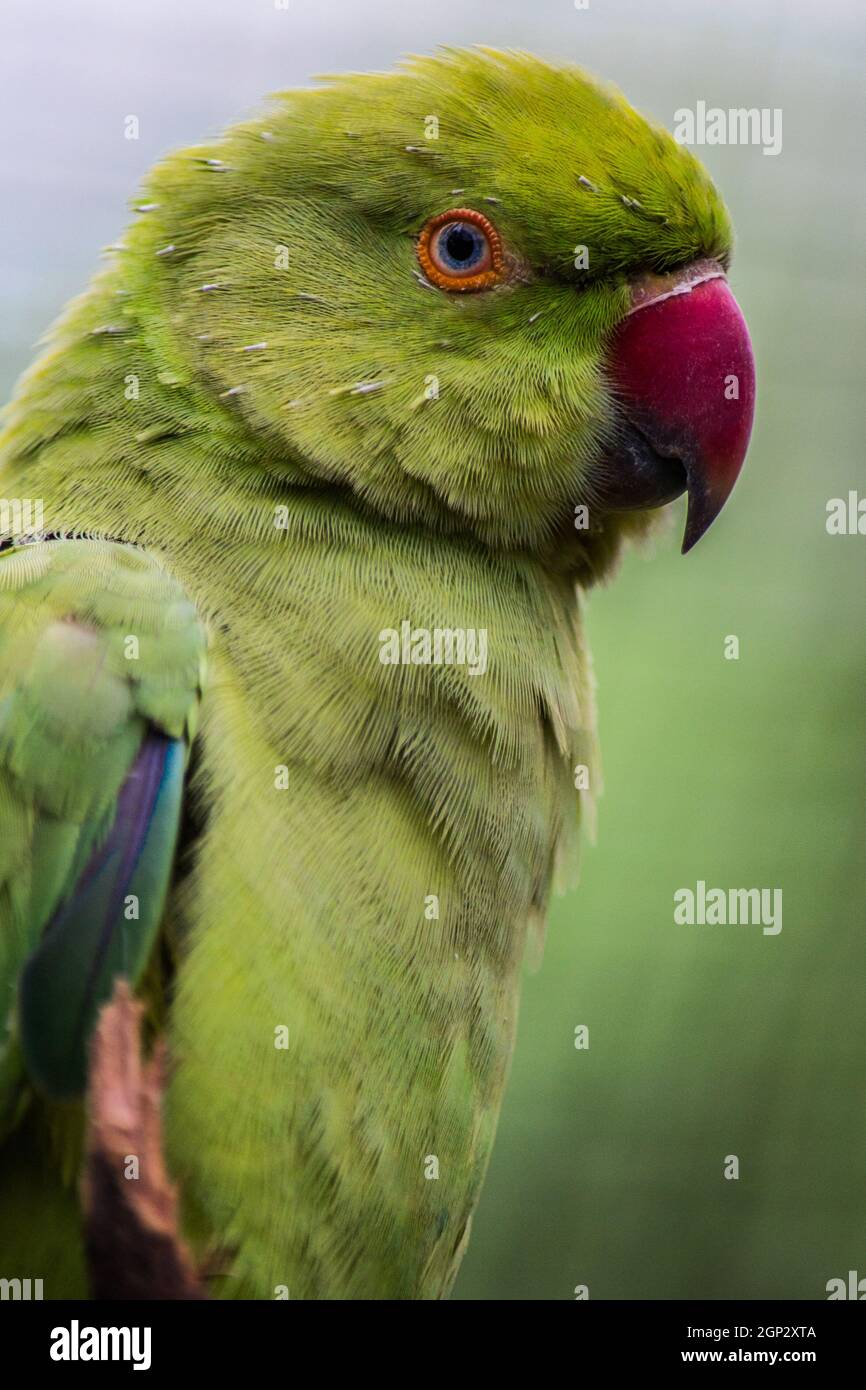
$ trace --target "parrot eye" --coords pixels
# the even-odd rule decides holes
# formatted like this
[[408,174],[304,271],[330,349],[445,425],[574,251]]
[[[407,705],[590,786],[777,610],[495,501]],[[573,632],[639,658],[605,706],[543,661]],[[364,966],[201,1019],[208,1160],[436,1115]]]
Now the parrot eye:
[[429,219],[420,233],[417,245],[418,260],[427,279],[439,288],[463,292],[487,289],[500,282],[505,267],[501,240],[494,226],[485,216],[471,209],[453,209]]

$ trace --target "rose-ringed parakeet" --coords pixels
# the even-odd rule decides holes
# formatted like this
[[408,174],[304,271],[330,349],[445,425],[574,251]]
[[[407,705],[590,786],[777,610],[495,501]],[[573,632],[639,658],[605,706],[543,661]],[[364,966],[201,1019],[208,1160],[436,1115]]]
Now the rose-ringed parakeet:
[[[0,442],[0,492],[10,508],[0,566],[0,974],[3,988],[0,1237],[5,1273],[43,1277],[45,1297],[84,1295],[100,1139],[137,1056],[163,1041],[158,1145],[132,1125],[123,1181],[172,1188],[180,1205],[166,1223],[210,1297],[437,1297],[451,1288],[490,1153],[515,1034],[519,979],[529,931],[543,920],[552,881],[574,855],[579,811],[596,784],[592,680],[581,631],[581,593],[610,572],[626,540],[643,535],[653,510],[688,490],[687,549],[724,505],[746,452],[755,386],[747,331],[726,280],[732,237],[724,205],[695,157],[582,71],[511,53],[448,51],[386,75],[353,75],[277,98],[263,117],[168,159],[149,176],[127,234],[85,294],[66,311],[8,409]],[[140,999],[131,1045],[120,1014],[96,1049],[105,1017],[129,1004],[119,979]],[[38,505],[39,528],[8,524]]]

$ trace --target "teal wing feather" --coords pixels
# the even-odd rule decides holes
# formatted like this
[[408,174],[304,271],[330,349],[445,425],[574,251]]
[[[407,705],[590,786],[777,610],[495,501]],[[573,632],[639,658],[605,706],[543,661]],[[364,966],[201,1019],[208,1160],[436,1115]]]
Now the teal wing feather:
[[21,1083],[26,1077],[50,1098],[70,1098],[84,1089],[88,1040],[98,1011],[120,973],[136,984],[148,964],[162,918],[179,832],[188,750],[194,733],[203,674],[206,634],[192,603],[154,557],[133,547],[91,540],[55,540],[11,550],[0,555],[0,987],[3,1004],[0,1027],[0,1101],[13,1116]]
[[146,969],[162,917],[180,823],[186,758],[186,742],[148,732],[118,795],[115,815],[108,836],[94,847],[88,864],[79,879],[70,878],[70,890],[24,967],[19,994],[19,1032],[27,1072],[45,1094],[56,1099],[69,1099],[85,1090],[88,1046],[100,1007],[110,998],[116,977],[122,976],[136,986]]

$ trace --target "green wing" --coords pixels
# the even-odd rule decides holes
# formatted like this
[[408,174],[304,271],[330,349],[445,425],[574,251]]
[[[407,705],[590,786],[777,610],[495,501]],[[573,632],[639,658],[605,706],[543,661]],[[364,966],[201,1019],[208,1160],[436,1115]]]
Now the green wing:
[[179,830],[187,755],[198,713],[206,635],[193,605],[152,555],[130,546],[90,540],[56,540],[37,543],[0,553],[0,999],[0,1105],[9,1121],[24,1077],[53,1099],[74,1097],[84,1088],[88,1039],[99,1009],[120,973],[136,984],[147,965],[163,914]]

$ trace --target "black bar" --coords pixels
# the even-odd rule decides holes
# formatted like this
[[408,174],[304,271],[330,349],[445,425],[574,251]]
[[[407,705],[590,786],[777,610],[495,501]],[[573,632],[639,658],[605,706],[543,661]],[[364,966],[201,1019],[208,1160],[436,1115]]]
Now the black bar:
[[[527,1301],[521,1314],[513,1304],[459,1302],[428,1309],[405,1304],[266,1302],[25,1302],[0,1302],[0,1330],[5,1348],[14,1347],[23,1367],[60,1376],[133,1373],[133,1357],[145,1373],[212,1372],[215,1376],[278,1374],[288,1382],[333,1371],[335,1351],[361,1376],[389,1365],[396,1379],[428,1381],[436,1375],[455,1373],[455,1359],[462,1367],[460,1379],[476,1359],[487,1380],[501,1361],[513,1373],[512,1358],[528,1355],[538,1374],[562,1357],[574,1372],[635,1370],[651,1372],[715,1364],[734,1369],[740,1365],[808,1365],[822,1373],[849,1367],[849,1374],[860,1372],[864,1329],[863,1315],[848,1302],[615,1302],[589,1301],[558,1305]],[[420,1364],[414,1359],[423,1343],[402,1341],[407,1331],[431,1336]],[[78,1359],[54,1359],[52,1350],[72,1355],[77,1349]],[[109,1359],[83,1359],[93,1347]],[[110,1359],[114,1351],[126,1353],[126,1360]],[[102,1339],[100,1328],[119,1330]]]

